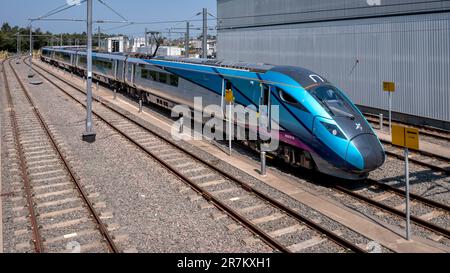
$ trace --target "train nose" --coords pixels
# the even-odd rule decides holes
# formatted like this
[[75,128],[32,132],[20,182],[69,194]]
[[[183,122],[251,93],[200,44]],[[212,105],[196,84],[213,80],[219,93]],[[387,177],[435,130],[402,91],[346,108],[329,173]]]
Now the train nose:
[[369,172],[374,170],[384,164],[385,158],[385,154],[384,150],[376,136],[372,134],[364,134],[354,138],[351,142],[356,149],[359,153],[362,158],[359,160],[363,162],[363,167],[362,171]]

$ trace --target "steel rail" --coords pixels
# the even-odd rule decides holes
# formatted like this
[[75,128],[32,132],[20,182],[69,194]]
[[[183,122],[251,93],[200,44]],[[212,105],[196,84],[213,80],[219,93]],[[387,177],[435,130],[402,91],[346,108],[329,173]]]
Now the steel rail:
[[[400,217],[406,217],[406,213],[377,201],[365,196],[352,191],[340,185],[332,185],[333,188],[368,204],[376,207],[383,210]],[[450,230],[446,229],[442,227],[426,221],[416,216],[411,215],[410,218],[412,222],[425,228],[431,231],[442,235],[447,238],[450,238]]]
[[[183,147],[178,146],[175,142],[166,138],[135,121],[126,115],[118,111],[97,98],[93,98],[106,108],[148,132],[156,136],[160,139],[186,154],[235,183],[239,185],[244,189],[252,193],[273,206],[285,212],[292,217],[303,223],[310,228],[319,232],[327,236],[330,240],[347,249],[357,252],[366,252],[365,250],[328,230],[303,216],[299,213],[242,181],[214,165],[206,161],[197,155]],[[248,227],[262,237],[265,242],[272,246],[279,244],[277,248],[284,252],[291,252],[269,235],[247,220],[225,204],[219,204],[222,202],[217,199],[183,175],[167,164],[163,160],[125,134],[119,129],[115,127],[94,111],[95,115],[128,139],[137,146],[165,166],[175,174],[191,185],[208,200],[212,201],[238,221],[244,223]],[[38,65],[38,67],[81,93],[86,94],[79,87],[47,70]],[[47,77],[35,69],[36,72],[45,78],[60,90],[76,101],[84,107],[84,104],[79,101],[66,91]]]
[[119,253],[119,250],[108,231],[107,227],[105,226],[91,201],[89,200],[88,195],[81,184],[78,175],[76,175],[73,169],[58,147],[48,127],[38,109],[30,97],[28,89],[25,86],[15,70],[9,62],[9,64],[14,74],[26,97],[37,117],[41,125],[52,144],[52,145],[59,156],[72,181],[76,186],[77,190],[82,198],[95,221],[99,230],[106,240],[107,244],[111,251],[115,253]]
[[[450,135],[448,136],[446,135],[450,133],[450,132],[445,130],[428,126],[412,125],[403,122],[397,121],[393,121],[392,125],[393,124],[401,124],[413,127],[413,128],[417,128],[419,129],[419,133],[428,136],[433,137],[444,140],[450,141]],[[364,113],[364,115],[368,121],[375,124],[379,124],[379,116],[374,114],[366,113]],[[385,126],[389,126],[389,125],[388,121],[383,121],[383,125]]]
[[[435,165],[434,164],[421,161],[421,160],[410,157],[409,156],[409,161],[410,161],[418,165],[426,167],[432,170],[433,170],[447,174],[447,175],[450,174],[450,168],[445,168]],[[401,160],[403,160],[406,158],[402,155],[394,152],[385,150],[385,153],[389,156],[397,158]],[[386,144],[388,144],[392,146],[390,142],[384,141],[380,141]],[[448,160],[444,158],[439,158],[439,160],[446,161]],[[439,157],[436,155],[431,155],[433,154],[427,156],[431,157]]]
[[21,174],[24,184],[24,188],[26,196],[28,210],[31,224],[32,234],[32,239],[34,246],[35,252],[40,253],[44,251],[43,240],[41,235],[39,231],[39,225],[37,219],[37,215],[32,197],[31,185],[30,184],[30,179],[27,172],[27,165],[23,147],[19,139],[19,128],[12,98],[5,67],[4,63],[6,60],[2,61],[4,83],[8,104],[12,126],[15,143],[19,153],[19,158],[20,164]]
[[[417,201],[421,202],[429,206],[433,207],[437,209],[443,210],[449,213],[450,213],[450,206],[430,199],[424,197],[417,194],[411,193],[410,194],[410,198]],[[393,192],[398,195],[401,196],[405,196],[406,192],[405,191],[386,184],[376,180],[370,179],[369,178],[365,180],[373,185],[375,185],[386,190]]]

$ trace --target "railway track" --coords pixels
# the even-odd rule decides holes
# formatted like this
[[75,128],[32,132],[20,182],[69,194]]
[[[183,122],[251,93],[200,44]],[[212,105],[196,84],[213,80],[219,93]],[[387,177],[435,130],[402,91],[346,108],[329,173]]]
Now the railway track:
[[[405,191],[388,185],[376,180],[370,179],[366,179],[365,183],[357,187],[349,187],[342,183],[330,185],[330,187],[367,204],[388,213],[403,219],[406,217],[405,206]],[[450,206],[449,206],[410,192],[411,203],[411,219],[412,223],[420,226],[434,233],[450,239]],[[446,225],[441,223],[447,223]]]
[[[426,153],[427,152],[410,150],[409,155],[409,161],[418,165],[429,168],[429,169],[447,174],[450,174],[450,165],[448,159],[445,158],[438,155]],[[405,159],[404,154],[403,156],[404,151],[403,149],[395,146],[388,142],[383,141],[386,155],[397,158],[403,160]]]
[[[365,250],[338,235],[334,231],[328,230],[283,204],[221,169],[214,164],[206,161],[194,153],[180,146],[174,141],[163,136],[159,133],[152,131],[98,100],[94,112],[95,118],[103,122],[173,173],[198,193],[192,199],[203,197],[216,207],[224,212],[276,250],[282,252],[297,252],[308,251],[315,247],[327,246],[342,252],[365,252]],[[58,89],[64,93],[77,103],[84,107],[85,92],[77,86],[36,64],[35,71]],[[290,240],[283,239],[287,234]],[[75,94],[66,90],[75,90]]]
[[[426,126],[416,126],[407,124],[403,124],[404,125],[411,126],[411,127],[419,129],[421,135],[431,137],[442,140],[450,141],[450,132],[448,131],[437,128]],[[379,125],[379,118],[377,115],[368,113],[364,113],[364,115],[368,121],[374,125]],[[383,120],[383,126],[387,127],[389,126],[389,122],[385,120]],[[402,124],[402,123],[397,122],[393,122],[393,124]]]
[[[405,191],[376,180],[368,178],[358,184],[354,182],[348,187],[348,181],[339,180],[325,183],[320,181],[330,181],[329,178],[324,178],[322,174],[302,172],[302,179],[305,179],[314,185],[318,184],[330,189],[337,193],[343,194],[374,208],[378,213],[382,211],[398,218],[404,220],[406,216],[404,209],[406,191]],[[420,226],[428,230],[433,233],[450,239],[450,206],[424,197],[410,192],[411,206],[411,217],[412,223]],[[290,167],[283,162],[274,159],[270,161],[282,171],[290,174],[298,177],[297,173],[291,171]],[[248,151],[248,147],[235,143],[234,145]],[[448,226],[443,226],[439,223],[448,223]],[[422,212],[421,214],[415,213],[415,211]],[[391,205],[396,202],[396,206]],[[438,223],[433,223],[437,220]]]
[[[428,153],[424,151],[416,151],[410,150],[410,161],[414,163],[431,169],[440,172],[447,174],[450,174],[450,168],[449,159],[438,154]],[[441,129],[424,126],[423,127],[411,126],[420,130],[420,134],[433,138],[441,140],[450,141],[450,133],[447,131]],[[393,146],[389,141],[379,140],[384,144],[385,148],[386,155],[400,159],[404,161],[403,149]],[[365,116],[368,121],[373,124],[378,124],[379,122],[376,115],[366,113]],[[387,122],[383,123],[388,126]]]
[[[9,110],[13,136],[18,157],[16,165],[23,181],[23,194],[26,200],[26,209],[31,227],[33,248],[35,252],[63,252],[68,250],[67,241],[73,239],[71,247],[79,247],[79,252],[119,252],[117,247],[89,198],[78,177],[71,167],[63,151],[59,146],[51,130],[31,98],[28,90],[11,64],[12,59],[8,59],[8,67],[10,72],[7,76],[5,63],[2,63],[5,88]],[[10,93],[13,85],[14,96]]]

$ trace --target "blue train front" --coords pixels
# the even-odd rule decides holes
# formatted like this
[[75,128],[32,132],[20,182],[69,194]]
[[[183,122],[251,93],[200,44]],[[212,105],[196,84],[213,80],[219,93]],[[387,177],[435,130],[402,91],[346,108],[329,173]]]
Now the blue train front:
[[[193,108],[193,97],[202,97],[205,104],[220,104],[223,99],[224,87],[232,88],[236,103],[245,106],[252,105],[258,109],[261,105],[269,107],[277,105],[279,109],[279,116],[276,126],[279,132],[280,147],[271,154],[282,159],[289,164],[319,171],[326,174],[347,179],[365,179],[369,172],[381,166],[385,160],[385,152],[379,140],[366,120],[361,113],[345,94],[335,87],[323,77],[311,71],[298,67],[282,66],[213,60],[164,57],[153,57],[102,53],[93,53],[93,71],[95,79],[142,97],[144,101],[156,103],[169,109],[177,104],[185,104]],[[45,48],[42,55],[43,60],[84,75],[86,64],[84,49],[62,48]]]
[[378,138],[363,115],[344,93],[322,77],[308,70],[296,67],[276,67],[271,70],[289,77],[299,84],[302,88],[294,88],[284,87],[293,99],[289,101],[284,100],[281,96],[274,95],[275,100],[279,103],[282,112],[283,120],[295,119],[300,126],[282,122],[285,128],[294,134],[304,146],[308,147],[316,167],[320,172],[348,179],[362,179],[367,177],[368,173],[380,167],[385,162],[385,152]]

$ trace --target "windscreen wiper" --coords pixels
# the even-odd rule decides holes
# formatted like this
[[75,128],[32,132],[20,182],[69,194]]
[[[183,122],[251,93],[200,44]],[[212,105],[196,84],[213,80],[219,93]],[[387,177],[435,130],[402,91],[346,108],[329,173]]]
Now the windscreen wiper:
[[316,96],[316,98],[320,101],[323,106],[325,106],[325,109],[326,107],[328,111],[334,116],[335,116],[335,114],[332,110],[327,103],[327,102]]

